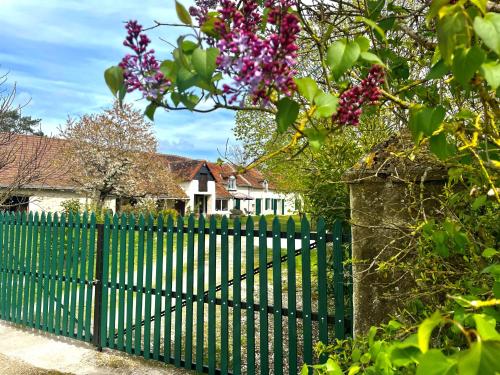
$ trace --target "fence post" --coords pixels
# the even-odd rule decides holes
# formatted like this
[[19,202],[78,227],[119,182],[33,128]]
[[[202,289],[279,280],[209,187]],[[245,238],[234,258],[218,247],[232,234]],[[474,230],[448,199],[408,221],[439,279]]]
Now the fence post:
[[102,301],[102,291],[103,285],[102,281],[103,273],[103,255],[104,233],[104,225],[101,223],[96,224],[97,232],[96,261],[95,270],[94,291],[95,289],[94,300],[94,308],[93,331],[93,344],[97,347],[98,351],[102,351],[101,340],[101,315],[102,311],[101,307]]
[[343,261],[342,231],[342,222],[340,219],[336,219],[334,223],[333,232],[333,259],[334,263],[333,267],[334,271],[334,297],[335,311],[335,338],[340,339],[345,339],[345,324],[344,295],[344,284]]

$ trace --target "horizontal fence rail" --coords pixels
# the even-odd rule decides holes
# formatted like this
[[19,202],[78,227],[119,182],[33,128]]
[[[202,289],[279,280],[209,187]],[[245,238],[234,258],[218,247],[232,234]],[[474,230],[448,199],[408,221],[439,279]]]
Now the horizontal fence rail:
[[312,346],[319,341],[328,344],[336,338],[344,338],[352,333],[352,284],[350,263],[345,261],[350,255],[348,227],[337,219],[330,231],[321,218],[312,232],[307,218],[296,221],[290,219],[283,223],[277,217],[268,223],[265,218],[221,219],[190,216],[186,218],[105,215],[103,223],[96,223],[95,214],[52,214],[0,213],[0,318],[37,329],[93,343],[97,348],[107,347],[201,372],[229,374],[298,374],[303,363],[313,363],[323,360],[313,357]]

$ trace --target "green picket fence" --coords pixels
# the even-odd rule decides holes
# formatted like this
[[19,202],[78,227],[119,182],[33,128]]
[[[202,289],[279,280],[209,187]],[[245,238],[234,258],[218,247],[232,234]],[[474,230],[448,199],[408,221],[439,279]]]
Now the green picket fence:
[[92,309],[95,242],[95,215],[90,217],[86,214],[79,216],[51,215],[0,213],[0,318],[9,321],[60,335],[87,341],[91,341],[91,315]]
[[348,239],[339,220],[329,232],[323,220],[319,220],[313,233],[305,217],[299,224],[289,219],[286,232],[282,231],[277,217],[269,224],[263,216],[257,223],[250,217],[243,226],[237,218],[230,228],[226,217],[218,224],[214,216],[207,221],[202,217],[157,219],[122,215],[106,216],[103,224],[96,224],[94,215],[43,215],[0,213],[0,318],[57,334],[92,342],[99,347],[107,347],[201,372],[247,374],[298,374],[302,363],[315,363],[312,350],[314,342],[328,342],[351,334],[352,317],[350,272],[343,259],[349,255]]

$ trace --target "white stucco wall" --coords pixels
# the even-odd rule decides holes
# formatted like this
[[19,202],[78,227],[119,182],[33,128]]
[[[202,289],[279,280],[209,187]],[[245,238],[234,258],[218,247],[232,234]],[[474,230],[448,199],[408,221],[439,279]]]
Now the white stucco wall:
[[[285,209],[283,214],[288,215],[293,214],[295,210],[295,199],[294,194],[284,194],[269,190],[267,192],[263,189],[257,189],[250,187],[245,187],[237,186],[236,191],[231,191],[231,193],[241,193],[252,197],[254,200],[240,200],[240,209],[244,211],[244,209],[254,215],[256,214],[256,199],[262,199],[261,206],[261,214],[266,215],[270,215],[274,213],[271,202],[267,211],[265,208],[265,199],[274,199],[285,200]],[[218,214],[226,215],[230,213],[230,210],[236,207],[236,199],[230,199],[228,203],[228,211],[217,211]],[[279,202],[277,212],[278,216],[282,214],[281,209],[281,202]]]
[[[16,193],[16,194],[29,197],[29,203],[28,210],[34,212],[46,212],[59,213],[63,211],[63,207],[60,205],[65,201],[71,199],[78,199],[82,206],[83,207],[91,204],[91,199],[82,194],[70,191],[56,190],[24,190]],[[116,206],[116,198],[108,198],[105,202],[105,207],[115,212]]]
[[195,208],[195,195],[204,195],[208,196],[207,203],[207,213],[211,214],[215,213],[215,191],[216,189],[214,181],[208,181],[207,186],[207,192],[199,192],[199,180],[192,180],[192,181],[180,183],[181,188],[184,190],[189,199],[186,205],[186,211],[189,207],[190,212],[194,212]]

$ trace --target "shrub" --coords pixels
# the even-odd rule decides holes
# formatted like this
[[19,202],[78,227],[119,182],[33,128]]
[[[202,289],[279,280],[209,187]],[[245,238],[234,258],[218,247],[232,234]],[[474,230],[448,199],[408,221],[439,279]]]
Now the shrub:
[[77,199],[69,199],[61,202],[60,206],[63,208],[63,212],[66,214],[73,213],[79,213],[82,211],[82,207],[81,202]]

